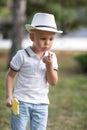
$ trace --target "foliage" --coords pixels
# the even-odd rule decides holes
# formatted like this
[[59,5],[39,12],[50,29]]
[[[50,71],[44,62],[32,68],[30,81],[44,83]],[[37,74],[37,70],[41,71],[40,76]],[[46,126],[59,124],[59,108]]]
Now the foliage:
[[[86,8],[82,7],[80,7],[78,11],[77,9],[78,13],[78,17],[77,15],[79,22],[79,24],[83,25],[82,24],[87,26],[87,19],[86,14],[87,16],[86,11],[87,13],[87,6]],[[82,17],[81,18],[81,16],[82,16]]]
[[87,54],[82,54],[75,57],[75,58],[79,64],[81,68],[84,73],[87,73]]
[[6,6],[7,2],[6,0],[0,0],[0,6]]
[[57,24],[59,27],[57,28],[62,28],[63,32],[66,33],[66,31],[70,30],[77,27],[79,22],[78,22],[76,10],[72,8],[70,9],[68,9],[64,7],[57,3],[52,4],[54,3],[49,3],[49,6],[47,7],[49,11],[50,12],[54,14],[55,14],[56,19],[57,23]]
[[10,12],[8,9],[9,8],[7,8],[3,7],[5,8],[0,8],[0,18],[2,18],[2,19],[9,16]]
[[[26,14],[27,16],[26,23],[31,23],[32,17],[36,12],[46,12],[53,13],[55,16],[57,22],[58,28],[62,29],[65,34],[66,32],[71,30],[74,29],[78,28],[80,25],[84,26],[86,25],[87,27],[87,19],[86,15],[87,9],[87,0],[53,0],[55,1],[51,0],[38,0],[40,1],[34,0],[25,0],[27,1],[26,8]],[[1,14],[0,12],[0,18],[2,18],[8,16],[9,14],[12,15],[9,13],[9,9],[7,10],[7,4],[10,8],[12,7],[8,5],[13,1],[11,0],[7,0],[9,1],[4,0],[0,0],[1,9],[0,10]],[[4,8],[5,7],[6,7],[6,9]],[[2,6],[4,5],[4,7]],[[4,9],[2,9],[3,7]]]
[[55,1],[51,0],[48,0],[48,2],[51,2],[58,3],[64,7],[69,7],[67,8],[76,7],[83,6],[87,6],[87,0],[53,0]]
[[[32,18],[33,14],[37,12],[44,12],[53,13],[55,16],[57,22],[58,28],[62,29],[65,34],[66,32],[71,30],[74,29],[78,28],[81,25],[87,25],[86,10],[87,5],[87,1],[85,0],[81,1],[83,0],[72,0],[74,1],[70,0],[71,1],[65,0],[67,1],[61,0],[47,0],[49,1],[44,0],[36,2],[36,0],[30,1],[32,0],[27,0],[27,10],[26,10],[28,21],[26,21],[30,23]],[[79,12],[81,12],[81,16],[80,14]],[[80,8],[81,7],[83,8]]]

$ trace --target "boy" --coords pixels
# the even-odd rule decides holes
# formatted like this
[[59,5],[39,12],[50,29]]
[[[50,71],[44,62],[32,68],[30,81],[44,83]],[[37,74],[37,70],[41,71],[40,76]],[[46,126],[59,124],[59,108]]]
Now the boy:
[[[7,99],[6,101],[6,105],[11,108],[13,105],[13,98],[17,99],[19,106],[18,105],[19,111],[19,112],[16,116],[13,110],[11,112],[11,124],[12,130],[26,130],[28,119],[30,122],[30,130],[46,130],[48,113],[48,107],[49,101],[48,97],[49,85],[52,86],[56,85],[58,81],[57,69],[58,69],[57,61],[55,53],[51,52],[50,49],[52,46],[54,37],[56,33],[62,33],[62,31],[58,30],[57,29],[54,17],[52,14],[44,13],[36,13],[33,18],[31,25],[27,24],[25,26],[28,32],[29,32],[30,38],[33,42],[33,45],[25,49],[19,50],[16,54],[12,59],[10,63],[10,66],[7,74],[6,81],[6,95]],[[17,73],[15,89],[14,88],[14,93],[12,96],[13,82],[16,75]]]

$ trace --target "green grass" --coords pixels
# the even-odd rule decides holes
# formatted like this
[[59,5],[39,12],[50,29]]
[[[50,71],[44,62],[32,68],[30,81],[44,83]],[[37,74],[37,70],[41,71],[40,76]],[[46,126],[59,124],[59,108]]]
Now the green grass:
[[79,75],[75,76],[74,74],[74,77],[72,79],[66,78],[62,80],[60,80],[58,84],[55,88],[52,88],[51,87],[49,96],[51,104],[50,103],[49,111],[49,115],[48,130],[80,130],[86,130],[87,128],[87,103],[86,105],[87,97],[87,77],[83,75]]
[[6,70],[3,66],[1,69],[0,67],[0,130],[9,130],[10,125],[9,120],[10,122],[10,112],[8,108],[6,107],[5,100],[6,99],[5,96],[5,80]]
[[[59,56],[59,81],[56,87],[52,87],[50,88],[49,97],[50,100],[49,111],[48,121],[47,130],[87,130],[87,75],[81,74],[80,72],[76,71],[78,67],[77,66],[75,62],[74,64],[73,58],[71,62],[71,60],[72,56],[68,56],[67,59],[63,55],[63,57]],[[0,130],[10,130],[10,112],[9,108],[6,107],[5,102],[5,81],[6,71],[5,66],[7,60],[5,56],[4,64],[5,65],[1,64],[0,69]],[[62,58],[62,63],[61,61]],[[2,59],[3,61],[3,58]],[[66,61],[67,60],[67,63]]]

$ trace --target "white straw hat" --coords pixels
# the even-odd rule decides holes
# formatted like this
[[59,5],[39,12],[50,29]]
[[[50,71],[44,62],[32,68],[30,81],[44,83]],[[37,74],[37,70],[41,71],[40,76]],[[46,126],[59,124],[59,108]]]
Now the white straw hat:
[[31,25],[30,24],[26,24],[25,26],[28,32],[30,32],[32,30],[40,30],[53,32],[58,33],[62,33],[63,31],[57,29],[57,28],[54,16],[53,14],[43,13],[36,13],[33,18]]

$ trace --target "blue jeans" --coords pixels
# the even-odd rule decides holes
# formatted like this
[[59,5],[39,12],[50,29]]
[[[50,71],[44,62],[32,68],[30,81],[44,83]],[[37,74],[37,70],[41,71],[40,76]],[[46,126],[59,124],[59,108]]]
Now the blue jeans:
[[30,123],[30,130],[46,130],[47,123],[48,113],[48,105],[46,104],[33,104],[22,102],[21,102],[19,106],[19,115],[15,116],[12,111],[11,114],[11,124],[12,130],[26,130],[27,128],[28,120]]

